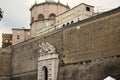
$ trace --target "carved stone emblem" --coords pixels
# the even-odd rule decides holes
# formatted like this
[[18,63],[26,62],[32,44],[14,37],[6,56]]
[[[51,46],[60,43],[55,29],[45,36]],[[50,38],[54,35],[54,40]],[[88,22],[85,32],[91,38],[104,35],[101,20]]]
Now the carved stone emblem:
[[55,47],[47,42],[45,43],[43,43],[39,45],[40,49],[39,51],[40,55],[48,54],[52,54],[56,53],[56,51]]

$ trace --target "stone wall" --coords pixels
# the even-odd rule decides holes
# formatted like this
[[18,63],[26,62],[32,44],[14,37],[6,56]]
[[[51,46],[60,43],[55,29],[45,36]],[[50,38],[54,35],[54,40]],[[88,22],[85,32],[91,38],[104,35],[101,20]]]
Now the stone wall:
[[120,74],[120,68],[119,70],[120,64],[120,58],[119,60],[120,52],[120,37],[119,39],[120,33],[120,24],[119,19],[120,21],[120,14],[119,9],[96,16],[93,17],[86,20],[71,24],[59,30],[57,30],[53,32],[48,35],[43,36],[34,38],[23,42],[13,46],[12,59],[11,80],[35,80],[37,79],[38,57],[39,47],[37,46],[43,42],[48,42],[52,45],[54,45],[57,50],[58,55],[59,53],[60,62],[59,67],[58,80],[101,80],[109,75],[110,75],[118,79],[119,79]]
[[120,55],[118,56],[113,56],[105,58],[92,60],[93,61],[85,61],[77,63],[66,65],[63,66],[59,68],[59,73],[58,80],[102,80],[109,76],[111,76],[117,80],[120,80],[120,63],[119,65],[120,61]]
[[9,47],[2,49],[1,47],[0,52],[0,80],[9,80],[10,73],[11,63],[11,47]]
[[[18,77],[22,79],[19,80],[28,80],[29,75],[32,77],[34,77],[34,79],[30,79],[29,77],[29,80],[35,80],[38,78],[33,76],[37,76],[38,64],[38,60],[39,48],[39,44],[43,43],[41,42],[46,42],[44,43],[48,42],[53,45],[54,45],[57,50],[57,53],[60,54],[63,52],[61,50],[62,46],[62,32],[61,30],[56,32],[55,32],[52,34],[47,35],[43,37],[37,37],[30,40],[26,41],[22,43],[16,44],[18,45],[13,46],[13,51],[12,55],[13,53],[12,60],[12,73],[11,80],[18,80]],[[31,73],[32,75],[30,75]]]
[[102,80],[108,76],[111,76],[117,79],[118,80],[120,79],[120,56],[120,20],[120,12],[118,11],[117,10],[120,10],[120,8],[116,9],[116,12],[115,10],[96,16],[95,16],[91,18],[74,24],[69,26],[66,26],[66,28],[64,28],[63,35],[63,40],[64,50],[62,58],[63,66],[60,66],[59,71],[58,80]]
[[14,75],[14,77],[11,77],[10,80],[37,80],[37,73],[35,72],[33,73],[28,73],[30,74],[24,73],[23,75],[23,73],[18,75]]
[[75,24],[72,26],[68,28],[65,28],[63,32],[63,41],[64,47],[63,60],[65,64],[68,63],[72,63],[81,61],[90,59],[88,60],[99,58],[106,56],[114,55],[119,54],[120,54],[120,42],[119,44],[120,38],[119,39],[120,33],[120,13],[117,13],[110,16],[108,16],[91,21],[87,23],[81,24]]

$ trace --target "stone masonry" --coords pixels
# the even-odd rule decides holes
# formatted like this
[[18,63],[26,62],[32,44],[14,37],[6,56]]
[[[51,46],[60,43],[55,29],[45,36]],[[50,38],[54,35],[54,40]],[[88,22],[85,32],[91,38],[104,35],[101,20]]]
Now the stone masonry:
[[[12,54],[10,54],[6,56],[6,52],[1,55],[0,56],[0,57],[5,58],[0,60],[2,65],[6,66],[5,67],[1,66],[0,67],[1,80],[5,80],[1,78],[8,73],[8,79],[4,79],[7,80],[37,80],[38,78],[38,71],[40,68],[41,70],[40,65],[48,67],[48,65],[49,64],[54,64],[54,62],[58,62],[59,64],[55,64],[59,67],[58,68],[57,80],[102,80],[106,78],[108,76],[110,76],[118,80],[120,80],[120,30],[120,7],[118,7],[118,8],[90,18],[85,20],[70,24],[60,29],[58,29],[47,35],[36,37],[13,46],[12,47]],[[53,54],[48,56],[55,57],[55,58],[51,60],[47,60],[39,64],[38,61],[39,60],[50,58],[46,55],[39,57],[40,52],[39,54],[40,49],[39,45],[40,45],[47,42],[51,45],[53,45],[56,50],[57,55]],[[50,67],[49,66],[48,71],[52,68],[53,70],[53,67]],[[8,53],[11,53],[8,49],[7,50]],[[4,73],[3,75],[4,71],[6,71],[5,74]],[[10,58],[11,59],[13,60],[11,62]],[[53,60],[53,63],[50,62]],[[54,68],[56,71],[55,67],[55,65]],[[59,62],[58,61],[59,58]]]

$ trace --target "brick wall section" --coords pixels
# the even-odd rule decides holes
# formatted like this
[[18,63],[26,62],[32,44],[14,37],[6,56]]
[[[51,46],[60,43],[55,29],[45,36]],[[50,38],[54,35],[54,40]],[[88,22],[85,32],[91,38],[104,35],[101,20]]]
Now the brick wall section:
[[9,80],[10,71],[11,65],[11,47],[7,47],[3,49],[0,49],[0,80]]

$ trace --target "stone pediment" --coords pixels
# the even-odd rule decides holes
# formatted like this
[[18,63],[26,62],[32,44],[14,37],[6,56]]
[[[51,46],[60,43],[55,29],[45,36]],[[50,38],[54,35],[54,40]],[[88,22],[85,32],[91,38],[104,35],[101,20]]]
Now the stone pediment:
[[40,57],[41,55],[54,54],[56,53],[56,48],[52,45],[50,43],[46,42],[46,43],[39,44],[39,49],[40,47],[39,52]]

